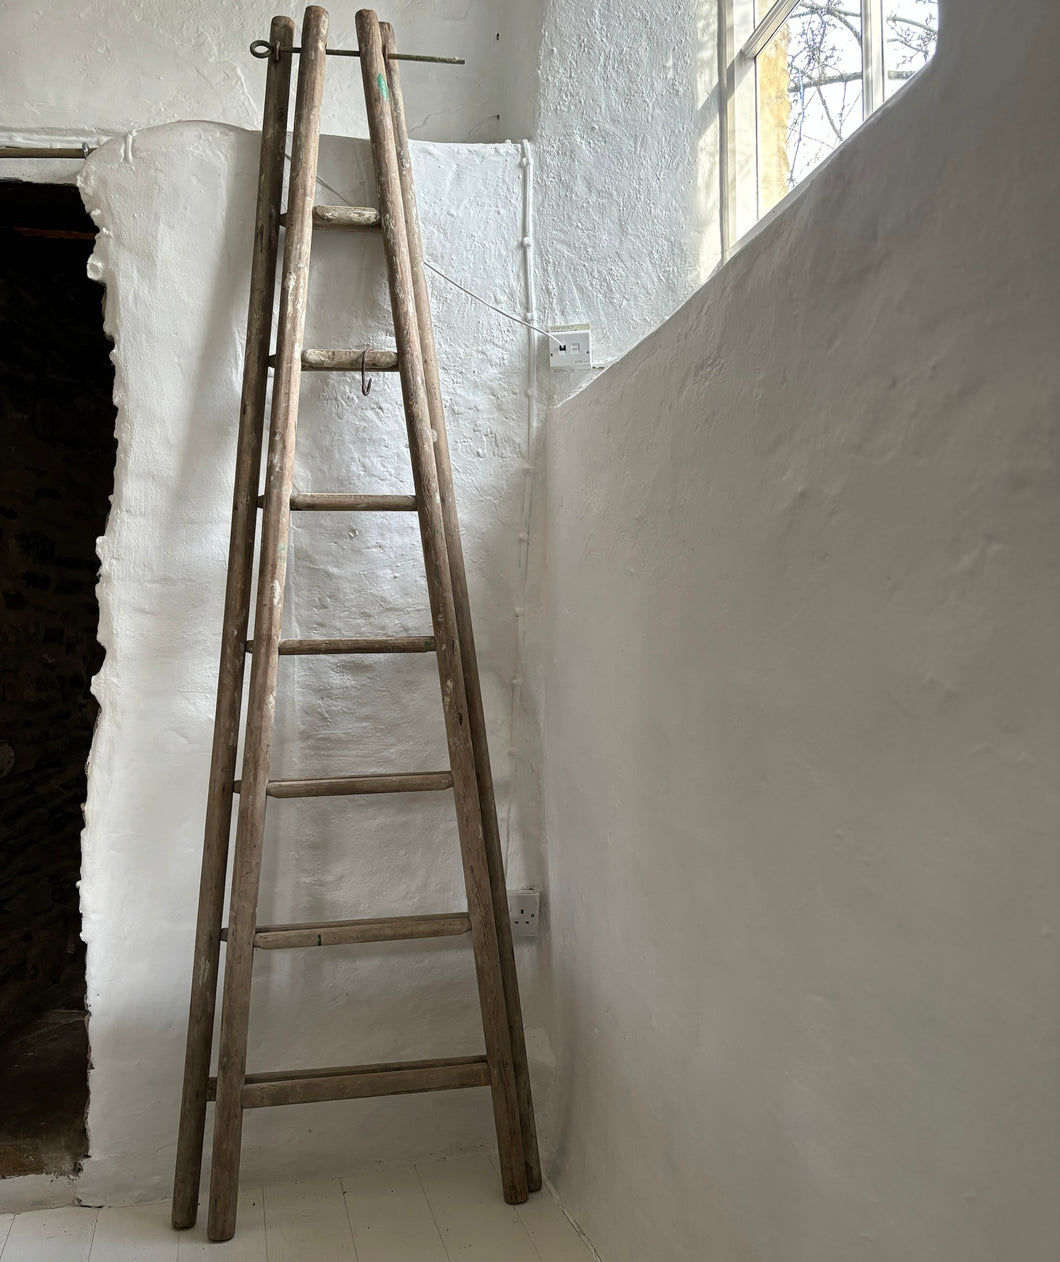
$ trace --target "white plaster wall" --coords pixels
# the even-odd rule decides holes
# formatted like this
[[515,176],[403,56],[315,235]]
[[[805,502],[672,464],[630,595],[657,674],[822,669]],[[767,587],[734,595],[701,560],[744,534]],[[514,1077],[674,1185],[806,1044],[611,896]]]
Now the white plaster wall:
[[[149,129],[105,145],[86,165],[81,190],[101,230],[91,269],[107,286],[106,328],[114,338],[119,450],[112,512],[101,545],[101,635],[107,658],[94,686],[102,708],[91,756],[82,888],[92,1055],[89,1157],[78,1192],[88,1204],[152,1199],[171,1187],[225,566],[258,142],[255,134],[213,124],[187,123]],[[526,345],[523,333],[440,282],[432,290],[499,802],[512,810],[510,869],[516,884],[544,876],[537,838],[519,833],[535,791],[528,776],[513,803],[509,746],[526,434]],[[251,1070],[469,1053],[482,1046],[471,955],[465,939],[263,955],[255,968]],[[465,907],[450,794],[271,804],[261,922],[443,910]],[[398,659],[290,659],[282,665],[274,775],[441,768],[447,764],[434,657]],[[294,636],[424,632],[430,623],[413,516],[300,515],[292,537],[285,629]],[[246,1118],[244,1177],[275,1180],[482,1146],[493,1142],[488,1092],[257,1111]],[[516,146],[414,146],[427,257],[454,277],[489,276],[489,296],[509,309],[524,302],[521,247],[522,175]],[[352,375],[305,375],[296,485],[305,490],[401,491],[412,488],[397,377],[378,374],[368,400]],[[326,233],[315,240],[307,345],[393,345],[381,243],[376,237]],[[366,142],[324,138],[319,174],[348,202],[375,204]],[[532,981],[533,945],[520,949],[532,1058],[538,1071],[548,1060]]]
[[[394,24],[403,49],[465,56],[465,67],[408,66],[403,74],[410,133],[420,139],[482,142],[531,136],[537,147],[536,235],[542,262],[538,317],[545,323],[592,320],[597,363],[613,361],[660,323],[699,286],[718,262],[716,0],[693,0],[677,8],[661,0],[612,0],[608,5],[573,7],[554,0],[400,0],[378,12]],[[276,4],[245,0],[220,5],[201,0],[175,6],[159,0],[57,0],[45,6],[7,5],[0,54],[0,142],[69,144],[181,119],[200,118],[258,128],[265,70],[247,51],[251,39],[265,38]],[[331,59],[322,121],[326,130],[339,135],[367,134],[357,62]],[[331,6],[331,44],[353,47],[355,6]],[[7,164],[0,177],[56,179],[65,163]],[[542,392],[562,397],[585,382],[584,374],[567,374],[542,380]],[[290,10],[299,23],[304,4]]]
[[[9,0],[3,6],[4,38],[0,45],[0,117],[6,136],[51,134],[57,142],[87,139],[181,119],[204,118],[250,128],[260,127],[265,71],[247,50],[254,39],[267,39],[273,14],[289,12],[299,29],[305,5],[282,7],[274,0],[187,0],[179,5],[160,0],[55,0],[35,7]],[[465,57],[466,66],[419,65],[407,68],[402,79],[411,135],[422,139],[491,141],[525,135],[532,122],[541,0],[395,0],[377,11],[395,26],[399,45],[405,51]],[[322,126],[338,135],[367,135],[359,67],[355,60],[332,58],[329,67]],[[356,48],[354,17],[360,4],[330,5],[330,45]]]
[[[611,0],[609,4],[572,6],[562,0],[551,0],[544,13],[537,126],[534,134],[537,157],[536,235],[541,247],[540,315],[547,325],[589,320],[593,325],[594,363],[605,365],[619,357],[664,320],[704,281],[720,259],[718,207],[717,0],[691,0],[678,6],[663,0]],[[557,372],[549,384],[555,397],[564,397],[585,383],[586,373]]]
[[1051,2],[945,4],[937,61],[845,146],[809,188],[668,322],[549,419],[547,468],[545,769],[558,1065],[552,1173],[561,1196],[608,1262],[999,1262],[1053,1262],[1060,1253],[1060,1005],[1060,854],[1056,842],[1060,745],[1060,425],[1056,124],[1060,17]]

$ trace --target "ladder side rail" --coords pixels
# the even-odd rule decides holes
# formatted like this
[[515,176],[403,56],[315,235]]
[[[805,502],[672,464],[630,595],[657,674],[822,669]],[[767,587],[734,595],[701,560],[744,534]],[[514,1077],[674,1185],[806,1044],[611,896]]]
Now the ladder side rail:
[[242,1090],[245,1076],[253,950],[274,714],[295,447],[302,346],[306,305],[328,15],[322,7],[310,6],[305,10],[297,88],[271,417],[254,628],[255,651],[252,660],[231,895],[218,1067],[208,1227],[210,1240],[230,1240],[235,1228],[242,1121]]
[[[256,502],[260,472],[276,271],[292,55],[270,58],[266,79],[245,353],[239,417],[228,566],[194,952],[186,1054],[171,1218],[177,1230],[193,1226],[197,1213],[213,1032],[237,749],[256,532]],[[270,44],[288,50],[294,45],[294,22],[280,15],[272,20]]]
[[529,1191],[540,1190],[542,1178],[504,868],[480,679],[446,428],[432,316],[423,260],[421,235],[398,63],[391,56],[397,49],[392,25],[380,24],[385,55],[415,303],[447,549],[449,561],[486,850],[516,1080]]
[[490,1077],[504,1193],[510,1204],[527,1200],[528,1188],[511,1043],[475,767],[448,558],[421,353],[385,61],[378,19],[372,10],[361,10],[355,15],[372,151],[376,176],[402,386],[440,678],[460,842]]

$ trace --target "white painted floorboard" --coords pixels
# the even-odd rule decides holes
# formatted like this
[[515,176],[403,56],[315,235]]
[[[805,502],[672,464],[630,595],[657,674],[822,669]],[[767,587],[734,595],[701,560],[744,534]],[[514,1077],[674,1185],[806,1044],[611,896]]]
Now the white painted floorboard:
[[[514,1207],[541,1259],[545,1262],[584,1262],[592,1256],[583,1241],[566,1217],[557,1201],[547,1191],[531,1197],[525,1204]],[[495,1156],[490,1160],[499,1179],[499,1164]]]
[[0,1257],[5,1262],[89,1262],[98,1211],[76,1207],[67,1207],[58,1209],[31,1211],[16,1215]]
[[103,1208],[99,1209],[90,1258],[106,1258],[110,1262],[178,1262],[179,1237],[169,1221],[169,1208],[166,1202],[122,1208]]
[[266,1242],[269,1262],[302,1262],[309,1257],[318,1262],[345,1262],[355,1256],[351,1229],[339,1178],[283,1185],[266,1186],[264,1190]]
[[510,1262],[539,1262],[540,1257],[515,1208],[506,1204],[499,1193],[499,1179],[487,1155],[417,1167],[423,1188],[450,1258],[468,1262],[494,1262],[497,1258]]
[[359,1262],[448,1262],[447,1254],[415,1167],[366,1172],[343,1178],[342,1182]]
[[488,1156],[474,1156],[390,1170],[372,1171],[334,1179],[242,1190],[235,1239],[222,1244],[209,1244],[205,1234],[205,1205],[195,1228],[178,1234],[170,1228],[168,1203],[98,1210],[73,1207],[0,1216],[0,1262],[592,1262],[592,1255],[548,1192],[538,1193],[525,1206],[511,1207],[503,1203],[496,1166]]

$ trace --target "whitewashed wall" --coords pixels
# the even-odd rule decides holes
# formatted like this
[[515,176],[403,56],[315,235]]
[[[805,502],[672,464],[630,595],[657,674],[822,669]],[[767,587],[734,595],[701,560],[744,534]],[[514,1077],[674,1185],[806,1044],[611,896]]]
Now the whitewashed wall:
[[552,417],[548,431],[545,761],[558,1066],[554,1177],[563,1199],[608,1262],[995,1262],[1054,1262],[1060,1251],[1060,1005],[1060,860],[1056,771],[1060,757],[1060,357],[1056,50],[1060,21],[1053,3],[954,0],[944,6],[937,61],[847,144],[809,187],[672,319]]
[[[1056,706],[1055,251],[1055,18],[1045,0],[948,2],[939,57],[670,323],[549,422],[546,609],[532,612],[546,644],[549,835],[555,938],[534,949],[551,960],[561,1079],[550,1109],[542,1010],[530,986],[531,1050],[558,1188],[610,1262],[651,1257],[799,1262],[1052,1262],[1056,1252],[1055,933]],[[115,235],[100,243],[122,390],[122,488],[105,547],[108,659],[104,696],[85,855],[94,1047],[92,1152],[82,1194],[107,1201],[163,1195],[169,1180],[219,612],[253,158],[246,136],[199,126],[143,134],[92,159],[86,188]],[[714,1],[582,8],[473,2],[387,9],[404,47],[464,53],[470,66],[405,74],[413,134],[439,140],[535,134],[541,320],[593,319],[600,362],[625,353],[691,294],[717,261]],[[256,128],[261,77],[244,46],[265,31],[273,7],[64,3],[9,14],[0,80],[6,138],[68,140],[196,115]],[[401,1051],[385,1034],[414,1016],[408,1051],[473,1028],[472,977],[456,946],[335,953],[314,985],[315,959],[275,956],[259,974],[259,1012],[280,1015],[283,995],[301,993],[288,1047],[257,1026],[254,1066]],[[457,438],[457,475],[485,510],[467,523],[495,754],[508,743],[501,694],[513,669],[516,538],[523,487],[513,434],[525,424],[523,336],[434,286],[460,375],[491,402]],[[364,819],[363,804],[278,805],[270,914],[356,914],[399,890],[408,908],[456,870],[418,871],[429,841],[448,831],[437,811],[411,846],[401,813]],[[248,1169],[275,1177],[489,1141],[485,1104],[467,1096],[264,1112],[248,1119]],[[372,724],[409,693],[435,721],[428,663],[391,663],[372,687],[363,664],[292,663],[281,719],[286,769],[347,770],[330,745],[292,743],[338,713],[345,686]],[[464,190],[501,235],[483,247],[423,193],[446,269],[519,311],[517,185],[510,152],[486,150]],[[416,630],[380,587],[350,593],[323,523],[309,523],[295,541],[290,625],[306,633],[360,625]],[[356,465],[363,420],[396,391],[379,378],[367,411],[351,381],[309,383],[301,467],[316,489],[333,483],[308,444],[333,435],[360,473],[397,480],[400,430],[378,469]],[[514,880],[542,878],[530,783],[541,763],[524,747],[515,801]],[[330,68],[328,129],[363,132],[357,75]],[[395,556],[405,525],[360,523],[350,548]],[[349,281],[383,327],[379,260]],[[279,844],[297,810],[311,821],[297,872]],[[524,734],[540,717],[541,693],[523,664]],[[332,11],[333,42],[352,39],[352,11]],[[426,728],[410,755],[434,755],[441,727]],[[351,760],[376,754],[346,727]],[[58,165],[2,171],[57,179]],[[446,158],[434,153],[430,178],[446,185]],[[439,1005],[420,1005],[427,980],[439,982]],[[393,868],[365,863],[377,839]],[[413,583],[413,539],[397,581]],[[333,883],[348,848],[350,878]]]
[[[267,39],[272,15],[287,12],[300,30],[304,3],[284,6],[277,0],[189,0],[179,5],[160,0],[54,0],[41,6],[6,4],[0,56],[0,98],[4,133],[52,134],[58,141],[85,139],[178,120],[201,118],[252,128],[260,127],[264,66],[247,51],[253,39]],[[485,142],[527,135],[532,120],[541,0],[436,0],[428,5],[409,0],[377,6],[381,19],[392,22],[403,51],[465,57],[465,66],[418,65],[409,68],[403,79],[410,134],[420,139]],[[358,61],[331,58],[322,121],[324,129],[338,135],[367,135]],[[361,4],[325,5],[331,15],[329,41],[333,47],[357,47],[354,18]]]
[[[101,635],[107,658],[94,686],[102,708],[90,764],[82,891],[91,1019],[90,1154],[78,1191],[88,1204],[166,1195],[172,1172],[225,565],[258,141],[254,134],[207,123],[152,128],[103,147],[86,165],[81,191],[101,230],[91,269],[107,287],[106,327],[114,338],[119,449],[113,506],[101,544]],[[454,289],[437,283],[432,289],[499,802],[511,803],[509,741],[526,437],[526,339]],[[265,955],[256,964],[250,1066],[257,1070],[469,1053],[482,1046],[472,962],[466,939]],[[261,920],[275,922],[461,908],[463,896],[451,794],[271,803]],[[292,659],[282,664],[274,774],[298,776],[447,766],[434,657],[398,659]],[[284,629],[298,636],[425,632],[429,618],[414,516],[323,516],[295,520]],[[488,1092],[259,1111],[246,1120],[245,1177],[277,1179],[487,1145],[493,1136]],[[418,146],[414,148],[427,256],[452,275],[489,274],[493,297],[510,308],[522,303],[521,172],[517,146]],[[304,490],[404,491],[412,483],[397,379],[378,374],[367,400],[353,375],[305,376],[296,484]],[[307,345],[393,345],[381,244],[377,237],[326,234],[315,241]],[[352,204],[374,204],[366,142],[324,139],[319,175]],[[518,882],[544,874],[536,836],[523,845],[519,799],[514,801],[510,869]],[[539,1065],[548,1056],[526,967],[531,1053]]]
[[[550,0],[543,18],[537,121],[535,125],[537,238],[541,248],[540,314],[548,325],[589,320],[593,324],[594,362],[605,365],[618,358],[663,321],[703,283],[720,259],[718,204],[717,0],[613,0],[605,5],[573,7],[562,0]],[[564,398],[585,383],[591,374],[563,372],[547,383],[554,398]]]

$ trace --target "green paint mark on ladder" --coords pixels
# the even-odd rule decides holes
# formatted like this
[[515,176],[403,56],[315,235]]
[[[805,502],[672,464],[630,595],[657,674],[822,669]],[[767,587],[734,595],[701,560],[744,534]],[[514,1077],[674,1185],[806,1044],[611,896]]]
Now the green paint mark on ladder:
[[386,79],[383,73],[377,73],[377,82],[384,101],[389,101],[389,94]]

